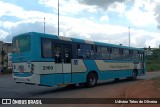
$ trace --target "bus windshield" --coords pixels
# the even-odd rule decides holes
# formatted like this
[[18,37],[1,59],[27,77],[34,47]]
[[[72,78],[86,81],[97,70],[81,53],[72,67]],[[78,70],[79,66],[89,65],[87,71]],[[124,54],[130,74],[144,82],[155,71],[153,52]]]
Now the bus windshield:
[[30,51],[31,47],[31,39],[30,35],[22,35],[17,37],[16,36],[13,40],[12,45],[12,52],[15,53],[27,52]]

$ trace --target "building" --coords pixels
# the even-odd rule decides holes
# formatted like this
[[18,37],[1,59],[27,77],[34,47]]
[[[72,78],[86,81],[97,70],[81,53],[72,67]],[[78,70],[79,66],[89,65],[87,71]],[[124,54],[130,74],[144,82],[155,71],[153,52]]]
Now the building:
[[7,68],[8,66],[8,53],[12,53],[12,48],[11,43],[5,43],[1,41],[0,42],[0,68]]
[[2,67],[1,60],[2,62],[2,57],[1,53],[2,51],[2,47],[3,41],[0,41],[0,69]]
[[144,48],[146,55],[149,56],[147,55],[152,55],[153,53],[153,48]]
[[160,44],[158,48],[151,48],[150,46],[147,48],[142,48],[144,49],[147,56],[152,55],[154,50],[160,49]]

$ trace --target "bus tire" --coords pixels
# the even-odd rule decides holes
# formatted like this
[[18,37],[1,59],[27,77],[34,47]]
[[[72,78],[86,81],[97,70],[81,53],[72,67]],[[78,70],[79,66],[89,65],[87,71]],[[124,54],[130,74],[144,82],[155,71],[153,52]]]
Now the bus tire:
[[121,79],[118,78],[115,78],[114,81],[117,82]]
[[135,68],[135,70],[133,70],[132,75],[131,77],[127,77],[128,80],[136,80],[137,78],[138,72]]
[[86,83],[86,87],[93,87],[97,84],[97,80],[98,78],[96,73],[92,72],[87,75]]
[[76,84],[70,84],[65,87],[72,88],[76,87]]

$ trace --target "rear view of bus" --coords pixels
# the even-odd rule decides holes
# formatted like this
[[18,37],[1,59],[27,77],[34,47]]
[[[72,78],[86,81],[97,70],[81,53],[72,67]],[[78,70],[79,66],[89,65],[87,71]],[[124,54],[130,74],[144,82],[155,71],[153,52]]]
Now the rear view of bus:
[[13,66],[13,77],[16,82],[31,83],[39,83],[39,78],[38,80],[39,76],[34,74],[33,72],[34,68],[34,63],[33,65],[31,61],[32,57],[32,51],[33,51],[31,47],[33,43],[31,38],[32,38],[30,33],[24,33],[26,34],[22,34],[14,37],[12,41],[12,54],[13,58],[12,56]]

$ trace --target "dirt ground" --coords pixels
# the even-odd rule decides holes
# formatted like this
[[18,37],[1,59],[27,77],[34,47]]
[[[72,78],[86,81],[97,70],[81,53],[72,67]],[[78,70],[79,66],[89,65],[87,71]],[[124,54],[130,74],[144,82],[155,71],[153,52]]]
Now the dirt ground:
[[[140,84],[136,84],[128,88],[127,92],[126,93],[125,98],[160,98],[160,77],[158,78],[157,78],[150,80],[143,80],[145,81],[138,83]],[[160,104],[123,104],[125,105],[121,105],[121,107],[160,107]]]

